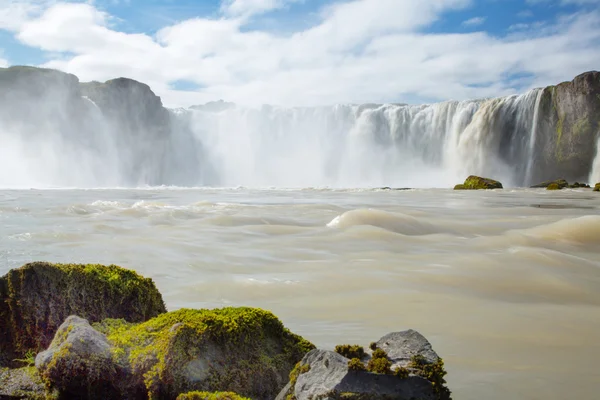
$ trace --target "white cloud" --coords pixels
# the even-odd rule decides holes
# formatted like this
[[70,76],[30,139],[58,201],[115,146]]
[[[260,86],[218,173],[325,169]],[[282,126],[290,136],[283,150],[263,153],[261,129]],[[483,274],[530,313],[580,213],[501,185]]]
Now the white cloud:
[[[110,16],[89,4],[57,4],[19,26],[17,37],[25,44],[58,54],[44,65],[76,74],[83,80],[104,80],[124,75],[148,83],[171,106],[183,106],[222,98],[241,103],[298,105],[329,104],[338,102],[399,101],[409,98],[440,100],[504,95],[523,89],[513,87],[507,76],[516,73],[534,75],[534,86],[559,82],[600,64],[600,12],[589,12],[563,18],[555,24],[533,29],[533,25],[523,26],[504,39],[484,33],[440,34],[425,33],[424,28],[439,19],[446,12],[467,7],[471,4],[469,0],[354,0],[334,4],[321,10],[320,19],[314,26],[290,35],[247,29],[248,18],[225,14],[216,19],[196,18],[165,27],[153,36],[120,32],[109,26]],[[171,83],[182,80],[195,83],[203,89],[197,92],[172,91]]]
[[231,16],[248,16],[265,13],[266,12],[282,8],[289,4],[299,0],[225,0],[222,4],[221,9],[224,14]]
[[463,26],[472,27],[481,25],[486,21],[486,17],[474,17],[472,18],[471,18],[462,22],[462,24]]

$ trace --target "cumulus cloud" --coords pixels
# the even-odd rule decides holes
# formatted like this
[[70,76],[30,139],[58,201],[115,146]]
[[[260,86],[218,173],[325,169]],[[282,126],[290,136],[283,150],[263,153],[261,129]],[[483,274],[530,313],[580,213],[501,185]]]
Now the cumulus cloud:
[[[171,106],[184,106],[221,98],[245,104],[315,105],[343,102],[428,101],[504,95],[526,88],[513,86],[512,74],[532,75],[529,86],[540,86],[571,78],[576,74],[600,65],[600,13],[593,11],[565,17],[538,31],[524,27],[505,37],[496,37],[483,32],[457,34],[427,33],[426,28],[449,12],[466,8],[472,4],[470,0],[356,0],[334,3],[321,9],[316,22],[308,28],[284,34],[249,28],[251,16],[291,4],[282,0],[235,0],[222,3],[222,14],[214,18],[194,18],[164,27],[154,35],[119,32],[109,23],[111,16],[89,3],[57,3],[20,23],[15,36],[25,44],[52,53],[52,58],[44,65],[76,74],[83,80],[104,80],[125,75],[147,83]],[[172,89],[174,84],[181,81],[190,82],[201,88],[197,91],[180,91]]]
[[472,27],[481,25],[486,21],[486,17],[474,17],[472,18],[471,18],[462,22],[462,25],[468,27]]

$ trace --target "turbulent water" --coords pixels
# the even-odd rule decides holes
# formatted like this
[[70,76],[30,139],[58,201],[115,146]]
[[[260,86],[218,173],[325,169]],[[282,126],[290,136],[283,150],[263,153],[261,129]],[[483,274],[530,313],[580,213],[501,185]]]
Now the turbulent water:
[[451,187],[472,173],[499,179],[506,187],[527,186],[541,175],[537,161],[542,150],[536,143],[543,132],[539,132],[541,88],[524,94],[494,99],[457,102],[452,101],[428,105],[339,105],[330,107],[284,108],[265,106],[259,109],[245,108],[216,102],[218,107],[171,110],[150,123],[146,120],[157,113],[152,111],[127,112],[116,121],[110,119],[90,98],[84,98],[76,113],[63,109],[26,110],[12,119],[10,115],[0,122],[0,187],[139,187],[145,185],[235,187],[414,187],[418,188]]
[[237,305],[259,306],[274,311],[288,327],[324,348],[343,342],[367,344],[390,331],[413,328],[427,336],[447,363],[448,381],[456,399],[466,400],[547,399],[595,399],[598,393],[600,348],[600,196],[586,189],[554,191],[520,189],[488,192],[457,192],[442,189],[398,191],[364,190],[317,190],[183,189],[169,188],[140,190],[0,190],[0,273],[34,260],[69,262],[117,263],[153,278],[164,295],[168,308]]

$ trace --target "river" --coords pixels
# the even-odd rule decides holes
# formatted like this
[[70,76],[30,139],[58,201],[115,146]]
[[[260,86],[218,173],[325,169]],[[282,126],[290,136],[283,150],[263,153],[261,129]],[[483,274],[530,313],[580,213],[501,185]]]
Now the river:
[[171,311],[182,307],[210,308],[234,305],[256,306],[273,311],[290,329],[326,349],[341,343],[367,344],[392,331],[414,328],[425,335],[445,361],[448,372],[447,381],[457,400],[476,400],[596,398],[600,376],[597,365],[600,354],[600,195],[584,188],[551,192],[540,189],[509,189],[497,191],[454,191],[446,189],[393,190],[151,188],[143,189],[98,189],[0,190],[0,274],[33,260],[117,264],[153,278]]

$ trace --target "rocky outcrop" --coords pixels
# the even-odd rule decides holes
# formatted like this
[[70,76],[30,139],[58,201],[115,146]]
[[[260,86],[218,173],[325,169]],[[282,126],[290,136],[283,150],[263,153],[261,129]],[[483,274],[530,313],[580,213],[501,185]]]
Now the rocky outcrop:
[[559,179],[555,180],[542,182],[541,183],[530,186],[532,188],[547,188],[551,185],[555,185],[559,187],[558,188],[562,189],[568,187],[570,187],[569,186],[568,182],[564,179]]
[[581,181],[586,179],[591,169],[596,152],[596,144],[600,134],[600,72],[593,71],[579,75],[569,82],[564,82],[557,85],[544,88],[540,104],[539,117],[537,129],[539,133],[536,142],[536,158],[534,162],[535,170],[531,180],[538,181],[553,176],[561,176],[570,181]]
[[180,310],[161,315],[145,323],[133,324],[120,320],[106,320],[91,327],[87,321],[75,316],[69,317],[58,331],[49,349],[36,357],[36,364],[47,387],[60,397],[78,395],[85,399],[126,398],[175,399],[179,394],[194,391],[230,391],[255,399],[272,400],[285,383],[295,363],[315,346],[286,329],[274,315],[267,311],[251,308],[225,308],[214,310]]
[[76,314],[95,322],[108,318],[123,318],[131,322],[143,322],[166,311],[161,295],[151,279],[144,278],[133,271],[114,266],[71,264],[56,264],[37,262],[24,265],[20,268],[9,271],[7,275],[0,278],[0,353],[3,364],[11,364],[12,359],[23,357],[27,351],[37,352],[48,347],[58,328],[69,315]]
[[391,333],[371,345],[369,351],[357,346],[337,346],[337,352],[315,349],[305,356],[290,375],[290,382],[279,394],[276,400],[319,400],[332,399],[409,400],[413,399],[432,400],[441,400],[450,399],[450,392],[445,385],[443,362],[432,348],[430,343],[420,334],[413,330]]
[[467,178],[463,184],[459,184],[454,187],[454,190],[470,190],[493,189],[501,189],[503,188],[502,184],[498,181],[492,179],[479,177],[472,175]]

